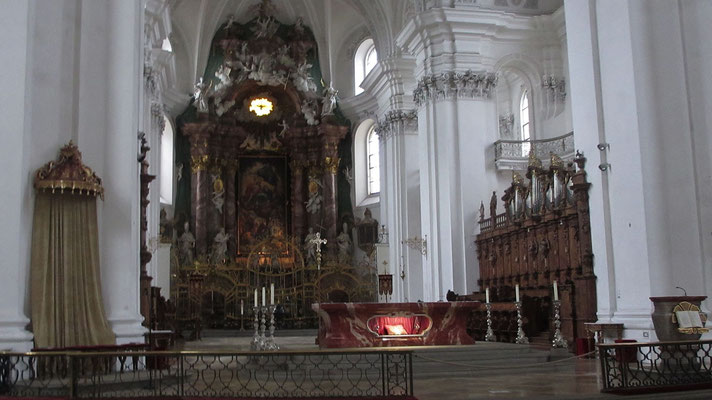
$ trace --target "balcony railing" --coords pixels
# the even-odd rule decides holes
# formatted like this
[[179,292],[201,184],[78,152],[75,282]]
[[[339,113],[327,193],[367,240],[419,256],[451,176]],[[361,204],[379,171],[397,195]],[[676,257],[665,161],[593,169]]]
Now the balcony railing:
[[222,352],[82,352],[0,353],[0,397],[126,398],[137,397],[188,397],[301,398],[336,397],[373,398],[392,397],[413,398],[412,351],[392,349],[359,349],[335,351]]
[[520,170],[526,169],[528,163],[529,151],[533,151],[537,158],[546,164],[550,158],[550,153],[554,153],[566,161],[572,159],[575,153],[573,132],[557,137],[548,139],[524,141],[518,140],[499,140],[494,143],[495,159],[496,167],[501,170],[509,170],[513,169]]
[[601,392],[620,392],[625,393],[706,388],[712,387],[712,340],[699,341],[602,344],[597,346],[599,352],[603,387]]

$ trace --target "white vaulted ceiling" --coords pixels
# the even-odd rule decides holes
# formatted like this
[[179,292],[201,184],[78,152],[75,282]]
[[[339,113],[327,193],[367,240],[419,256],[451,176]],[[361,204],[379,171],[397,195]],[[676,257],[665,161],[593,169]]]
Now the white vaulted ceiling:
[[[562,0],[478,0],[473,2],[454,0],[271,0],[277,20],[286,24],[293,24],[298,17],[302,18],[305,25],[311,28],[317,41],[322,72],[326,81],[333,81],[342,98],[353,95],[353,70],[351,58],[359,42],[369,36],[373,38],[380,60],[399,53],[394,41],[409,18],[413,16],[417,8],[428,8],[443,4],[451,6],[456,3],[478,8],[494,8],[510,12],[532,14],[552,12],[561,5]],[[178,98],[186,98],[193,90],[193,85],[205,69],[212,39],[218,28],[234,15],[238,23],[246,23],[256,16],[256,7],[262,0],[165,0],[168,7],[171,20],[171,42],[173,50],[176,75],[176,81],[170,83],[168,90]],[[509,5],[516,4],[536,4],[536,9],[527,11],[520,6]],[[334,72],[333,80],[329,75],[330,63]]]
[[[388,47],[392,44],[393,27],[402,25],[404,8],[410,0],[272,0],[276,17],[281,23],[292,24],[299,16],[311,28],[318,42],[320,59],[326,80],[328,75],[329,53],[333,54],[333,63],[336,63],[341,53],[348,47],[353,47],[353,41],[358,40],[365,34],[373,35],[378,47],[383,47],[388,54],[393,50]],[[171,9],[173,33],[170,39],[176,59],[177,80],[175,89],[187,93],[191,93],[193,84],[202,73],[206,64],[212,39],[219,26],[226,22],[231,14],[236,17],[237,22],[244,23],[256,16],[255,6],[259,4],[259,0],[174,0],[169,3]],[[335,66],[335,76],[339,73]]]

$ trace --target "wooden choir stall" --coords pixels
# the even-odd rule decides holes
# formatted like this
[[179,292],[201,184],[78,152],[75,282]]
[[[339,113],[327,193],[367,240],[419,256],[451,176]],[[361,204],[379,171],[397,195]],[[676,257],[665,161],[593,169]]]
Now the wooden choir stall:
[[[524,328],[527,337],[542,337],[549,341],[553,332],[553,284],[557,281],[559,298],[561,302],[561,329],[563,336],[570,344],[578,338],[587,338],[584,323],[596,322],[596,292],[591,245],[588,194],[589,184],[584,170],[585,158],[578,152],[573,163],[566,164],[557,156],[552,154],[549,168],[544,168],[540,160],[531,154],[525,180],[515,172],[511,184],[502,197],[505,212],[497,214],[497,198],[494,192],[491,199],[489,219],[485,217],[484,204],[480,206],[480,232],[475,239],[479,264],[481,292],[466,296],[451,296],[452,299],[484,301],[485,288],[489,288],[492,304],[492,327],[499,341],[512,341],[517,329],[514,293],[516,284],[520,287]],[[469,328],[475,338],[483,339],[487,327],[485,311],[479,310],[473,316]]]

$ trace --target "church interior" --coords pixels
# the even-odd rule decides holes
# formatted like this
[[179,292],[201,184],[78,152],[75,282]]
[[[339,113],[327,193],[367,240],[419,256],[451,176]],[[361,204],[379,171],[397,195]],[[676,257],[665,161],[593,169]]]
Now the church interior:
[[[0,200],[0,271],[0,395],[35,397],[54,384],[67,387],[72,396],[104,390],[96,381],[82,380],[90,370],[124,383],[124,366],[140,382],[142,371],[159,371],[167,382],[177,363],[192,362],[190,370],[203,371],[184,351],[247,351],[249,363],[235,353],[223,364],[260,382],[261,370],[285,366],[275,353],[302,348],[313,358],[348,350],[362,361],[333,361],[333,370],[382,369],[383,393],[360,381],[350,390],[307,395],[276,380],[258,387],[218,393],[240,397],[339,398],[355,394],[377,398],[465,398],[437,396],[448,385],[474,385],[465,372],[456,384],[418,369],[439,357],[459,368],[482,357],[494,363],[539,363],[521,348],[547,351],[541,362],[566,359],[548,378],[553,387],[573,376],[570,391],[532,392],[529,387],[483,392],[482,398],[573,395],[581,384],[592,393],[712,388],[712,336],[706,327],[712,289],[712,80],[712,1],[702,0],[16,0],[4,2],[0,19],[4,95],[0,103],[5,145],[0,148],[0,169],[7,172]],[[211,385],[201,371],[201,381],[179,396],[201,396]],[[84,363],[106,351],[98,368]],[[657,343],[685,343],[685,349],[672,350]],[[57,352],[76,361],[68,370]],[[119,352],[137,352],[132,365]],[[420,379],[434,383],[419,394]],[[156,393],[116,391],[124,396]],[[163,357],[141,352],[168,351]]]

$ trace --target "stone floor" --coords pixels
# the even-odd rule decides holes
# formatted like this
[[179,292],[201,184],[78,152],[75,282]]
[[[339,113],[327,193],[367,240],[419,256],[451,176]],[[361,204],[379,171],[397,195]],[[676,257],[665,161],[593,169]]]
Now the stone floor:
[[[544,362],[518,361],[514,359],[503,360],[502,364],[491,364],[487,367],[474,367],[472,371],[452,377],[439,377],[417,378],[414,383],[414,394],[419,400],[474,399],[606,399],[621,398],[620,395],[600,394],[597,369],[598,365],[597,360],[576,358],[572,357],[551,363]],[[177,349],[211,351],[223,350],[236,351],[249,350],[250,332],[207,331],[201,341],[177,343]],[[315,331],[306,331],[294,332],[290,331],[289,336],[276,333],[276,341],[283,350],[315,350],[319,348],[314,343]],[[640,395],[627,395],[624,399],[712,399],[712,390],[659,393]],[[441,357],[443,369],[460,364],[446,360]],[[501,344],[479,343],[474,346],[522,346]],[[420,357],[416,348],[414,358]]]

